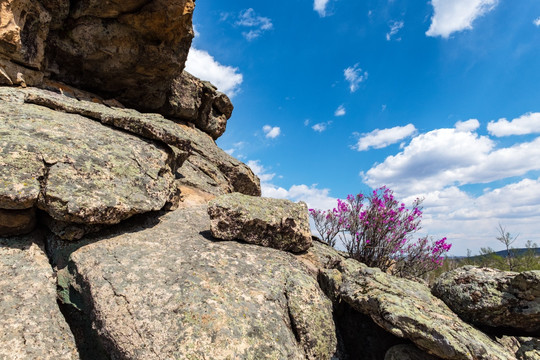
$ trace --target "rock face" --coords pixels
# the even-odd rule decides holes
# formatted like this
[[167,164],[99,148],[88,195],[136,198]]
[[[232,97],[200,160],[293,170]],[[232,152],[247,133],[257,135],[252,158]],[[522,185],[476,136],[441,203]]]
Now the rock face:
[[384,360],[437,360],[438,358],[425,353],[420,350],[414,346],[405,344],[400,344],[402,345],[397,345],[389,349],[385,355]]
[[[126,228],[99,238],[94,238],[71,254],[68,265],[63,271],[69,270],[70,287],[77,290],[63,301],[75,303],[92,320],[93,326],[107,351],[113,358],[148,359],[192,358],[199,359],[330,359],[337,348],[331,303],[319,288],[317,283],[293,256],[281,251],[233,242],[216,242],[205,234],[210,225],[205,205],[176,210],[157,220],[146,223],[137,220],[135,228]],[[63,251],[54,240],[48,244],[52,252]]]
[[[25,210],[30,214],[36,207],[46,212],[56,223],[50,227],[65,239],[76,239],[82,237],[91,225],[108,225],[117,223],[136,214],[159,210],[166,206],[177,206],[179,199],[178,187],[182,181],[175,180],[175,174],[192,151],[216,167],[215,173],[219,178],[215,185],[221,192],[242,191],[254,195],[261,194],[258,180],[248,167],[226,154],[206,135],[197,130],[168,120],[157,114],[141,114],[133,110],[112,108],[84,100],[78,100],[48,91],[31,88],[30,89],[0,88],[0,114],[3,120],[0,124],[0,169],[0,206],[4,219],[8,216],[18,221],[19,225],[3,226],[2,232],[12,234],[16,229],[20,233],[32,230],[32,217],[23,222],[20,214],[12,210]],[[205,171],[195,167],[193,178]]]
[[79,359],[74,337],[69,328],[56,303],[56,283],[53,271],[43,249],[42,237],[38,232],[28,236],[19,238],[0,238],[0,359]]
[[225,132],[227,121],[231,116],[233,110],[233,106],[230,100],[225,94],[218,92],[216,88],[209,82],[203,81],[184,71],[181,76],[173,80],[171,87],[171,92],[163,109],[160,109],[159,112],[169,117],[182,119],[191,122],[199,129],[210,135],[214,140],[218,138]]
[[317,250],[321,245],[315,242],[314,256],[318,257],[321,264],[326,264],[326,268],[321,270],[320,277],[321,286],[334,301],[345,301],[356,310],[369,316],[380,326],[396,336],[409,339],[417,346],[426,352],[444,359],[469,359],[504,360],[516,359],[515,355],[488,337],[488,336],[462,321],[442,301],[431,295],[429,288],[422,284],[409,280],[388,275],[375,268],[370,268],[352,259],[346,259],[336,253],[332,254],[328,249]]
[[253,244],[294,252],[301,252],[307,250],[311,245],[312,241],[306,203],[294,203],[288,200],[264,198],[248,196],[237,193],[233,193],[221,196],[209,202],[208,211],[211,221],[211,230],[214,237],[226,240],[238,239]]
[[482,326],[510,328],[523,333],[540,333],[540,271],[529,271],[521,273],[509,272],[486,268],[479,268],[471,266],[467,266],[447,272],[438,278],[432,289],[434,295],[442,299],[454,312],[467,321]]

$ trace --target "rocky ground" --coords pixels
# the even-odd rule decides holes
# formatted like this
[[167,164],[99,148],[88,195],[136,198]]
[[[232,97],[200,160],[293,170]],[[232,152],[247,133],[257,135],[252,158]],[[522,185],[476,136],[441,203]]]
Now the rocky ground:
[[214,141],[224,133],[233,108],[229,99],[210,84],[182,71],[193,34],[191,23],[193,0],[68,1],[64,0],[0,0],[0,359],[370,359],[476,359],[540,359],[540,272],[510,273],[469,267],[443,274],[432,289],[420,282],[397,278],[352,260],[310,236],[306,205],[261,197],[260,181],[248,167],[219,148]]

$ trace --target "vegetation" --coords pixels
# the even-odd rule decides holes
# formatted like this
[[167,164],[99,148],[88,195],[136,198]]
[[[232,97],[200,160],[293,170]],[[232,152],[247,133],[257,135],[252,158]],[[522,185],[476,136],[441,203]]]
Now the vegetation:
[[419,230],[422,215],[421,200],[417,199],[411,209],[406,209],[405,204],[397,202],[390,189],[383,187],[373,191],[372,195],[365,197],[362,193],[355,196],[349,195],[345,201],[338,200],[337,207],[331,210],[325,211],[310,208],[310,214],[321,237],[325,242],[332,246],[336,246],[336,238],[340,239],[351,257],[371,267],[377,267],[384,271],[403,277],[419,277],[443,265],[444,255],[451,249],[451,244],[446,243],[446,237],[436,241],[425,237],[412,241],[412,235]]

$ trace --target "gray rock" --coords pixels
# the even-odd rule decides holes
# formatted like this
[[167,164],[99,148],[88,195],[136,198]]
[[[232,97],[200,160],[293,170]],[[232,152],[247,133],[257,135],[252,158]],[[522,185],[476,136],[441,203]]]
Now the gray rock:
[[441,299],[456,313],[462,318],[467,321],[480,326],[501,327],[518,331],[523,334],[540,332],[540,271],[529,271],[521,273],[502,271],[494,269],[466,266],[442,274],[436,281],[432,289],[433,294]]
[[294,203],[288,200],[280,199],[263,198],[244,195],[239,193],[233,193],[220,196],[208,203],[208,211],[211,221],[211,230],[214,237],[225,240],[243,240],[250,243],[292,252],[301,252],[306,250],[311,246],[312,241],[306,204],[302,202]]
[[503,336],[496,339],[499,343],[515,353],[518,360],[540,360],[540,338],[526,337]]
[[218,92],[216,88],[208,82],[202,81],[185,71],[180,76],[172,81],[170,93],[165,107],[159,110],[160,113],[175,118],[179,118],[193,123],[196,127],[210,135],[214,140],[218,138],[225,132],[227,121],[231,116],[233,110],[233,106],[230,100],[225,94]]
[[[70,255],[68,266],[61,271],[69,270],[70,276],[61,276],[71,282],[64,286],[79,290],[77,294],[65,292],[64,302],[77,304],[87,316],[93,320],[93,326],[111,357],[137,359],[205,358],[210,359],[330,359],[336,348],[336,342],[331,303],[318,286],[316,281],[290,253],[234,242],[218,242],[207,235],[210,224],[205,205],[189,208],[181,208],[160,218],[134,222],[132,228],[123,228],[126,224],[121,224],[117,230],[94,239],[89,239]],[[63,250],[57,241],[50,241],[48,247],[56,260]]]
[[40,234],[34,233],[25,237],[12,238],[8,239],[0,237],[0,359],[79,359],[74,338],[57,304],[56,297],[56,283],[52,269],[43,250],[43,245]]
[[386,354],[384,360],[436,360],[441,359],[434,356],[427,354],[416,347],[412,345],[404,344],[399,344],[401,345],[396,345],[389,349]]
[[444,359],[504,360],[517,359],[512,353],[483,333],[464,322],[440,300],[432,295],[428,287],[417,282],[392,276],[382,272],[378,269],[368,267],[352,259],[346,259],[337,252],[315,241],[314,246],[308,253],[308,257],[316,258],[314,262],[325,266],[320,271],[319,280],[323,289],[335,301],[344,301],[358,311],[369,316],[380,326],[396,336],[409,339],[417,346],[428,353]]
[[3,120],[0,124],[0,209],[29,209],[37,206],[58,221],[88,225],[115,224],[135,214],[161,209],[178,194],[170,164],[172,155],[169,149],[127,133],[118,131],[83,116],[60,112],[25,102],[25,96],[35,90],[6,88],[0,88],[0,115]]

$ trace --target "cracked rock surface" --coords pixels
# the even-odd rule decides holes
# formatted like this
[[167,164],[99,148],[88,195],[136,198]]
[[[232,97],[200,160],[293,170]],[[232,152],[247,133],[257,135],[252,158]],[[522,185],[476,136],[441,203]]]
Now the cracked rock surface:
[[211,221],[211,232],[214,237],[225,240],[243,240],[249,243],[297,253],[307,250],[312,245],[312,240],[309,222],[307,205],[303,202],[295,203],[289,200],[256,197],[244,195],[239,193],[233,193],[220,196],[209,202],[208,211]]
[[432,289],[433,294],[441,299],[457,314],[466,321],[482,326],[510,328],[525,334],[540,334],[540,271],[527,271],[521,273],[469,266],[465,266],[445,273],[438,278]]
[[79,359],[74,339],[69,327],[59,309],[56,300],[56,280],[53,275],[53,271],[43,249],[42,237],[38,232],[24,237],[6,238],[0,237],[0,359],[41,359],[62,360]]
[[356,310],[371,317],[378,325],[398,337],[409,339],[418,347],[428,353],[444,359],[461,360],[507,360],[516,359],[515,355],[482,332],[464,322],[439,299],[433,296],[427,286],[410,280],[391,276],[375,268],[370,268],[352,259],[347,259],[334,250],[315,241],[314,246],[304,257],[320,267],[319,280],[324,291],[335,301],[344,301]]
[[[206,205],[178,209],[150,223],[138,223],[135,228],[122,230],[92,239],[71,254],[68,265],[61,272],[68,272],[69,285],[78,291],[63,299],[66,303],[73,302],[93,321],[93,326],[107,351],[113,358],[148,359],[315,359],[319,360],[330,359],[337,348],[331,301],[322,293],[316,281],[291,254],[258,246],[217,241],[209,236],[210,221],[206,212]],[[59,241],[50,241],[50,250],[59,254],[63,251]]]

